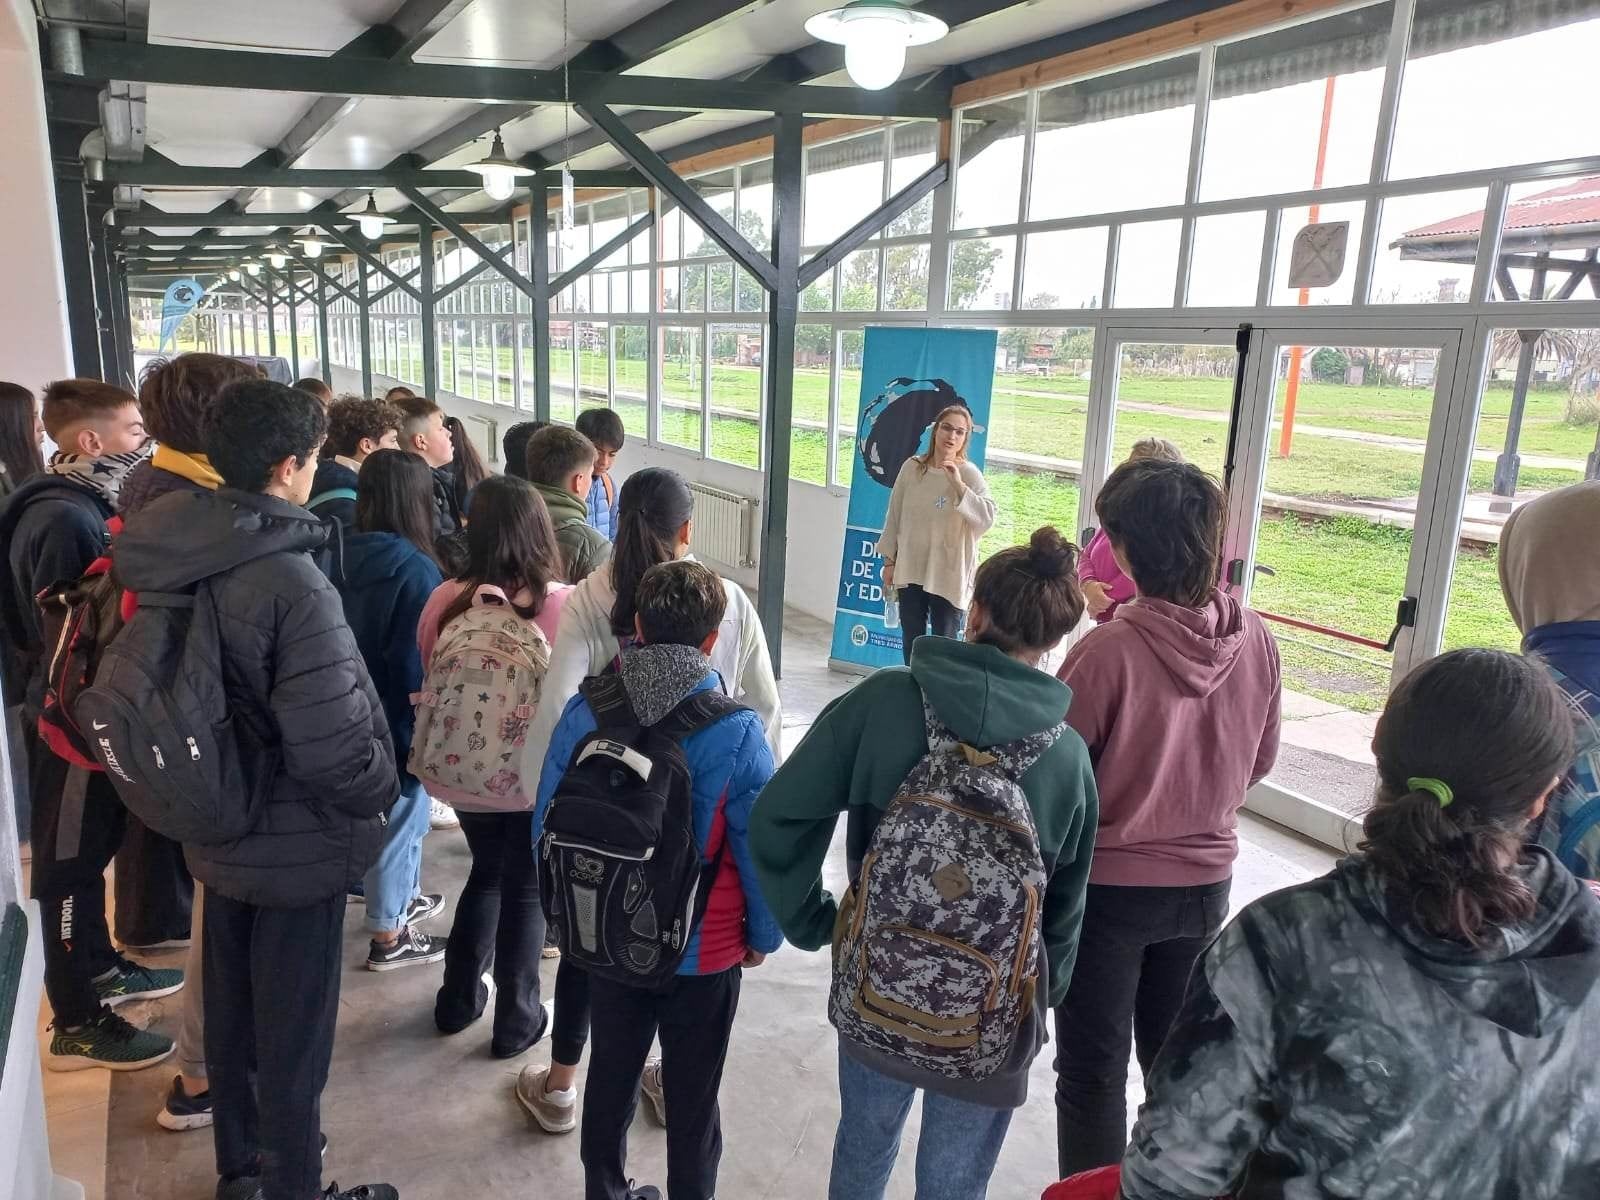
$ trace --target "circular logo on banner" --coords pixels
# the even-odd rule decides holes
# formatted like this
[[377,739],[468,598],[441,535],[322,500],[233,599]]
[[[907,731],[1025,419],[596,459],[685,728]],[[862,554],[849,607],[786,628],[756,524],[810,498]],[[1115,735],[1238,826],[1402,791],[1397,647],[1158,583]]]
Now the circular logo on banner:
[[855,647],[860,648],[867,645],[869,635],[867,630],[864,625],[857,624],[852,627],[850,634],[850,641]]

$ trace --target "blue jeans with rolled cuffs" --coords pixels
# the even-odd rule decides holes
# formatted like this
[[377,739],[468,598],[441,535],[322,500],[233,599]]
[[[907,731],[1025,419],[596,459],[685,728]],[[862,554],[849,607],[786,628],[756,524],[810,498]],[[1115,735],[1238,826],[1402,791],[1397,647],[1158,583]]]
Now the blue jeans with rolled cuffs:
[[430,830],[430,799],[420,783],[413,780],[402,787],[399,797],[389,814],[384,847],[365,877],[365,896],[368,931],[378,933],[395,932],[402,926],[407,907],[420,890],[421,842]]

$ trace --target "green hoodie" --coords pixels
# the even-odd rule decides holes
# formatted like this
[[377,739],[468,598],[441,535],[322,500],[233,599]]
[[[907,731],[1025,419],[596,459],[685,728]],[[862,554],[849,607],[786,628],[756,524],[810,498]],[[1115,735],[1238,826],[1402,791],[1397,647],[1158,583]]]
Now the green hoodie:
[[[941,718],[960,739],[980,749],[1001,744],[1047,729],[1062,719],[1072,696],[1065,684],[988,646],[930,637],[916,642],[911,667],[882,670],[827,706],[756,802],[749,828],[751,850],[765,897],[790,943],[811,951],[830,943],[837,910],[836,899],[823,887],[821,873],[839,814],[848,811],[847,864],[854,879],[878,821],[907,775],[928,749],[922,702],[924,692]],[[1048,965],[1048,1002],[1052,1007],[1064,999],[1074,963],[1097,824],[1097,797],[1091,762],[1082,738],[1069,729],[1020,781],[1035,820],[1048,881],[1041,928]]]
[[589,525],[586,501],[558,486],[534,483],[544,500],[552,522],[557,541],[562,553],[567,583],[577,584],[606,562],[610,556],[611,544],[600,532]]

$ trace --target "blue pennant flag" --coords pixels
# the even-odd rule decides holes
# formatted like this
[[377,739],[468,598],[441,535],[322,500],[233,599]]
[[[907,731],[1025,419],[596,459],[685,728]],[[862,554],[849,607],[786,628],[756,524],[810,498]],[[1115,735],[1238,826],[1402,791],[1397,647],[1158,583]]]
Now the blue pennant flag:
[[198,305],[205,294],[205,288],[193,277],[174,280],[167,288],[163,296],[161,335],[158,352],[163,353],[167,351],[169,340],[175,342],[176,333],[184,318]]

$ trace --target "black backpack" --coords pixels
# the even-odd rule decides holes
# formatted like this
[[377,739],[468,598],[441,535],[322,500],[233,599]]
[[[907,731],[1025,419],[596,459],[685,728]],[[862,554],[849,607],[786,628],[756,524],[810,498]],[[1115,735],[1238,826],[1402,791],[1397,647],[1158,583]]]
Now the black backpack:
[[706,864],[694,837],[690,770],[681,745],[683,739],[746,707],[713,689],[692,694],[654,726],[640,726],[619,675],[611,674],[585,679],[581,689],[595,715],[598,728],[579,743],[547,811],[541,842],[543,868],[540,873],[542,901],[564,956],[591,973],[647,990],[669,984],[703,915],[722,857],[722,846]]
[[137,610],[102,654],[91,685],[77,699],[75,713],[109,779],[129,811],[158,833],[182,843],[215,844],[236,840],[254,828],[266,793],[261,779],[247,780],[222,675],[222,649],[217,615],[208,585],[202,581],[191,594],[139,592]]

